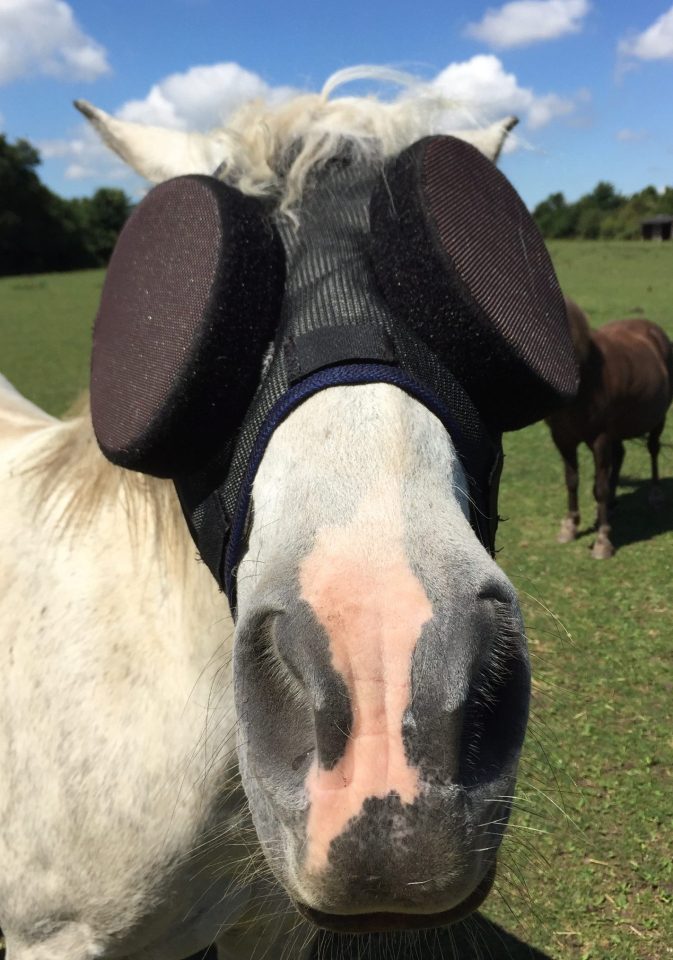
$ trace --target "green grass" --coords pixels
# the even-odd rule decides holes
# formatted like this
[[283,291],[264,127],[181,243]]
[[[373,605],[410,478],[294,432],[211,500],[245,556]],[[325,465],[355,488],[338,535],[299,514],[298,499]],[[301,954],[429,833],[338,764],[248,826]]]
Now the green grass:
[[[668,503],[656,514],[647,504],[648,456],[642,442],[629,442],[614,525],[615,558],[600,563],[591,559],[589,530],[573,544],[559,546],[554,539],[566,505],[560,462],[543,424],[508,436],[501,498],[500,561],[520,592],[527,623],[536,684],[531,725],[518,788],[519,800],[504,847],[498,887],[487,903],[480,926],[467,927],[467,939],[482,943],[482,957],[519,959],[544,956],[582,960],[655,960],[673,956],[673,479],[673,412],[665,432],[661,463]],[[63,411],[86,383],[90,329],[102,280],[101,271],[0,280],[0,369],[33,399],[55,414]],[[663,325],[673,337],[673,244],[558,242],[549,245],[564,289],[587,310],[595,324],[630,315],[645,315]],[[581,506],[585,528],[593,521],[591,461],[586,453],[581,458]],[[474,955],[466,946],[460,958]]]
[[88,384],[91,332],[105,271],[95,270],[32,276],[0,277],[0,372],[9,378],[19,390],[50,413],[61,415]]
[[[512,862],[510,879],[501,888],[517,919],[496,892],[485,912],[550,956],[564,958],[639,958],[653,960],[673,955],[673,520],[673,411],[663,438],[661,465],[667,497],[665,508],[653,513],[648,504],[649,455],[641,441],[629,442],[612,536],[618,551],[611,561],[595,561],[590,557],[591,532],[569,545],[556,544],[555,535],[566,506],[561,464],[543,424],[507,436],[500,510],[509,520],[501,525],[499,560],[521,593],[536,681],[532,724],[517,790],[528,813],[517,812],[501,859]],[[595,325],[617,318],[642,314],[661,324],[673,338],[673,244],[555,242],[550,249],[564,290],[586,309]],[[585,529],[594,519],[591,457],[586,450],[581,457],[581,509]],[[518,827],[548,830],[547,835]]]
[[643,315],[660,324],[671,333],[673,328],[673,243],[652,243],[617,241],[610,242],[592,241],[550,241],[548,245],[563,289],[571,297],[576,300],[589,315],[594,326],[610,320]]

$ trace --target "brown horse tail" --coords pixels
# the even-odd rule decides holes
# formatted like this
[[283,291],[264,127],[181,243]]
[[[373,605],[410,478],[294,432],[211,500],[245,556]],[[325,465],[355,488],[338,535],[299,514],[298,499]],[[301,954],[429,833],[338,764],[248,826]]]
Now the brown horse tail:
[[581,369],[586,363],[589,357],[591,346],[591,330],[587,316],[577,304],[566,296],[565,298],[566,310],[572,339],[579,365]]

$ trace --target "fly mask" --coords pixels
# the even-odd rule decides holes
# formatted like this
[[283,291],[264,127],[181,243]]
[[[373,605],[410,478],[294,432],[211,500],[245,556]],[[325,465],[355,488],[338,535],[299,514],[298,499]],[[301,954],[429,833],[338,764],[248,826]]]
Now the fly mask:
[[153,189],[134,211],[119,239],[108,270],[94,333],[91,384],[92,418],[103,454],[118,465],[174,480],[189,527],[202,556],[235,608],[235,576],[250,524],[252,483],[272,432],[304,399],[330,386],[382,382],[398,386],[430,409],[449,432],[469,482],[472,526],[486,548],[494,552],[502,432],[533,423],[576,392],[577,370],[562,295],[540,234],[515,190],[493,164],[469,144],[448,135],[420,139],[380,169],[366,163],[350,148],[314,172],[298,212],[298,223],[274,210],[272,201],[247,196],[216,178],[193,174],[170,180]]

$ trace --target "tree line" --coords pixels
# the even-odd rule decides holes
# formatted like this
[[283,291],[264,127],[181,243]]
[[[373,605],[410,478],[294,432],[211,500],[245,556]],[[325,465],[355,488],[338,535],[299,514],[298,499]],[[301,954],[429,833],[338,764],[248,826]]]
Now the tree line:
[[641,235],[641,220],[661,214],[673,215],[673,187],[667,187],[661,192],[651,185],[629,197],[619,193],[610,182],[600,181],[591,193],[586,194],[574,203],[568,203],[561,192],[554,193],[535,207],[533,216],[545,238],[618,239],[638,239]]
[[11,144],[0,133],[0,275],[10,275],[56,271],[102,266],[107,263],[117,236],[132,208],[131,201],[121,189],[101,188],[88,198],[64,199],[50,191],[41,181],[36,171],[40,163],[40,154],[30,142],[20,139]]
[[[58,271],[106,265],[118,234],[133,207],[123,190],[101,187],[92,197],[64,199],[50,191],[41,181],[36,171],[40,163],[39,151],[29,142],[20,138],[12,144],[0,133],[0,275]],[[652,185],[629,197],[619,193],[610,182],[600,181],[592,191],[570,204],[561,192],[554,193],[535,207],[533,215],[545,238],[635,239],[641,236],[640,221],[657,214],[673,214],[673,187],[668,187],[660,193]]]

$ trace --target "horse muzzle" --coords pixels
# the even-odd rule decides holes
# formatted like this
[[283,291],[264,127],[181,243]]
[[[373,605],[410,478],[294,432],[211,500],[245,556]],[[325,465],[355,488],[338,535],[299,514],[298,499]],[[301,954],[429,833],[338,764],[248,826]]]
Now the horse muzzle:
[[352,620],[347,631],[353,645],[341,644],[336,626],[331,632],[304,600],[261,612],[241,626],[235,664],[241,733],[239,752],[243,779],[260,840],[272,868],[304,915],[320,926],[352,932],[443,925],[477,909],[492,885],[498,848],[505,831],[528,714],[531,675],[516,601],[497,583],[487,583],[478,591],[455,598],[450,610],[434,611],[412,596],[408,607],[376,618],[377,639],[365,644],[364,621]]
[[384,911],[370,913],[344,914],[327,913],[315,910],[300,903],[294,903],[300,914],[318,927],[338,933],[362,934],[437,928],[457,922],[465,918],[478,909],[490,892],[496,876],[495,860],[493,864],[471,894],[451,909],[437,912],[426,912],[420,913]]

